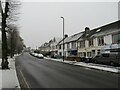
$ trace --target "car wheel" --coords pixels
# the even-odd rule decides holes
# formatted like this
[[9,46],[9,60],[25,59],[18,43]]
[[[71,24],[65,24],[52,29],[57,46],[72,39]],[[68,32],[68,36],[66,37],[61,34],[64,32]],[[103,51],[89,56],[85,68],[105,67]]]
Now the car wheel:
[[115,65],[114,62],[110,62],[110,65],[113,66]]
[[97,64],[97,61],[95,59],[94,63]]

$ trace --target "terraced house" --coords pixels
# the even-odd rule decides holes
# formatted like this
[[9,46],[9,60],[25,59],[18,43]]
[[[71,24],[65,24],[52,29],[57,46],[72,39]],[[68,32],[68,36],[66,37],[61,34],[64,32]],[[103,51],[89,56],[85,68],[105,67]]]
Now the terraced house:
[[105,50],[110,49],[115,49],[120,48],[120,29],[119,24],[120,26],[120,21],[118,21],[111,23],[97,28],[95,29],[91,30],[88,28],[86,28],[86,29],[83,36],[78,40],[78,56],[81,57],[93,57],[98,54],[101,53],[105,53]]
[[46,42],[39,47],[39,50],[48,54],[52,56],[56,55],[58,52],[57,46],[58,42],[62,39],[58,37],[54,37],[53,39],[49,40],[49,42]]
[[[77,44],[78,46],[77,41],[83,34],[83,32],[79,32],[81,33],[78,33],[68,37],[65,37],[64,42],[64,56],[66,57],[77,56],[78,47]],[[62,40],[58,43],[58,47],[61,47],[59,48],[58,49],[58,54],[63,56],[63,40]]]
[[55,37],[51,40],[50,45],[50,52],[52,57],[55,57],[53,56],[57,55],[58,51],[57,47],[57,43],[62,39],[58,37]]
[[[50,43],[48,43],[43,44],[41,47],[38,48],[41,49],[43,51],[53,52],[53,54],[56,54],[61,57],[63,56],[63,52],[64,54],[64,55],[67,59],[76,58],[77,58],[77,60],[81,58],[81,57],[86,58],[91,58],[97,55],[98,54],[102,53],[106,53],[110,52],[110,48],[112,50],[118,50],[116,49],[120,48],[120,29],[119,24],[120,26],[120,20],[119,20],[117,21],[116,21],[112,23],[96,28],[91,30],[89,27],[86,27],[84,31],[81,32],[70,36],[66,35],[65,34],[65,38],[60,40],[60,39],[56,41],[54,37],[51,41],[48,42]],[[63,47],[64,45],[64,53],[63,51]],[[63,40],[64,40],[64,44],[63,45]]]
[[[111,23],[94,29],[90,30],[89,26],[85,28],[85,31],[81,32],[65,38],[64,41],[64,56],[67,57],[78,57],[78,58],[82,57],[87,58],[91,58],[95,56],[100,53],[104,53],[109,52],[106,50],[111,49],[116,49],[120,48],[120,29],[119,24],[120,26],[120,21],[118,21]],[[62,40],[57,44],[58,48],[58,54],[62,56],[63,56],[63,40]]]

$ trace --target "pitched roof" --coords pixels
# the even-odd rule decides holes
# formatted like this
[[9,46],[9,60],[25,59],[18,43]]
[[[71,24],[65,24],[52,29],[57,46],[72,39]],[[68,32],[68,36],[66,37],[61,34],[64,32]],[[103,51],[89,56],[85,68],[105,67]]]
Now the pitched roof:
[[120,23],[120,20],[119,19],[118,21],[105,25],[98,28],[94,29],[96,31],[94,35],[91,36],[100,36],[105,35],[116,32],[120,32],[120,25],[119,27]]
[[[117,21],[106,25],[90,30],[89,35],[88,34],[87,39],[91,39],[89,38],[100,36],[109,34],[115,32],[120,32],[120,26],[119,28],[120,22],[120,20]],[[78,41],[84,40],[83,35],[82,38],[81,37]]]
[[55,39],[57,43],[61,41],[62,38],[58,37],[55,37]]
[[[115,32],[120,32],[120,25],[119,27],[120,23],[120,20],[119,20],[117,21],[116,21],[112,23],[102,26],[99,27],[94,29],[90,30],[89,34],[87,35],[87,39],[92,38],[90,37],[95,37],[101,35],[99,36],[104,35]],[[78,40],[79,41],[84,40],[85,31],[78,33],[73,35],[66,38],[64,38],[64,43],[66,43]],[[57,44],[63,44],[63,39],[61,39],[61,41]]]
[[[83,32],[81,32],[76,34],[75,34],[64,39],[64,43],[69,43],[70,42],[77,41],[83,34]],[[59,44],[63,44],[62,40],[63,42],[63,38]]]

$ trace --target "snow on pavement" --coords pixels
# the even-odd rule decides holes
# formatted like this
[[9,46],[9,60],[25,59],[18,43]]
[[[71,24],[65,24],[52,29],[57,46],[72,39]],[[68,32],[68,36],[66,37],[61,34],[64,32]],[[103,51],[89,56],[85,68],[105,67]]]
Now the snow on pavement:
[[[8,61],[9,59],[9,65],[10,69],[2,70],[0,68],[0,77],[1,75],[0,82],[0,86],[1,84],[0,89],[3,88],[20,88],[20,87],[17,76],[15,68],[15,58],[11,59],[9,57]],[[0,60],[0,64],[1,62],[3,60]]]
[[[45,59],[52,60],[56,61],[63,62],[63,60],[61,59],[56,59],[44,57]],[[67,63],[72,64],[77,62],[75,61],[71,61],[65,60],[64,59],[64,63]]]
[[[110,72],[119,73],[120,71],[120,67],[116,67],[105,65],[98,64],[88,63],[81,62],[71,61],[65,60],[64,63],[67,63],[79,66],[83,66],[89,68],[102,70]],[[45,57],[45,59],[57,61],[62,62],[64,61],[61,59],[57,59],[49,58]]]
[[119,68],[111,67],[110,67],[106,65],[102,66],[104,65],[96,64],[98,65],[94,64],[81,62],[78,62],[73,65],[78,65],[86,67],[91,68],[102,70],[111,72],[118,73],[119,72]]

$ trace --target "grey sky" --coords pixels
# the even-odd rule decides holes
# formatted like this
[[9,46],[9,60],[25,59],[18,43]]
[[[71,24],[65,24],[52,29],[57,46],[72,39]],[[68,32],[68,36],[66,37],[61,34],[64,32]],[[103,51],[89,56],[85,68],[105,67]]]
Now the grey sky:
[[20,33],[25,42],[26,45],[29,46],[34,47],[34,48],[39,46],[45,42],[48,41],[54,37],[62,37],[62,19],[59,17],[63,16],[65,19],[65,33],[69,35],[69,36],[79,32],[83,31],[86,26],[90,27],[91,29],[97,27],[113,22],[117,20],[118,20],[118,3],[116,2],[25,2],[23,3],[22,3],[20,19],[20,24],[21,28],[20,29]]

